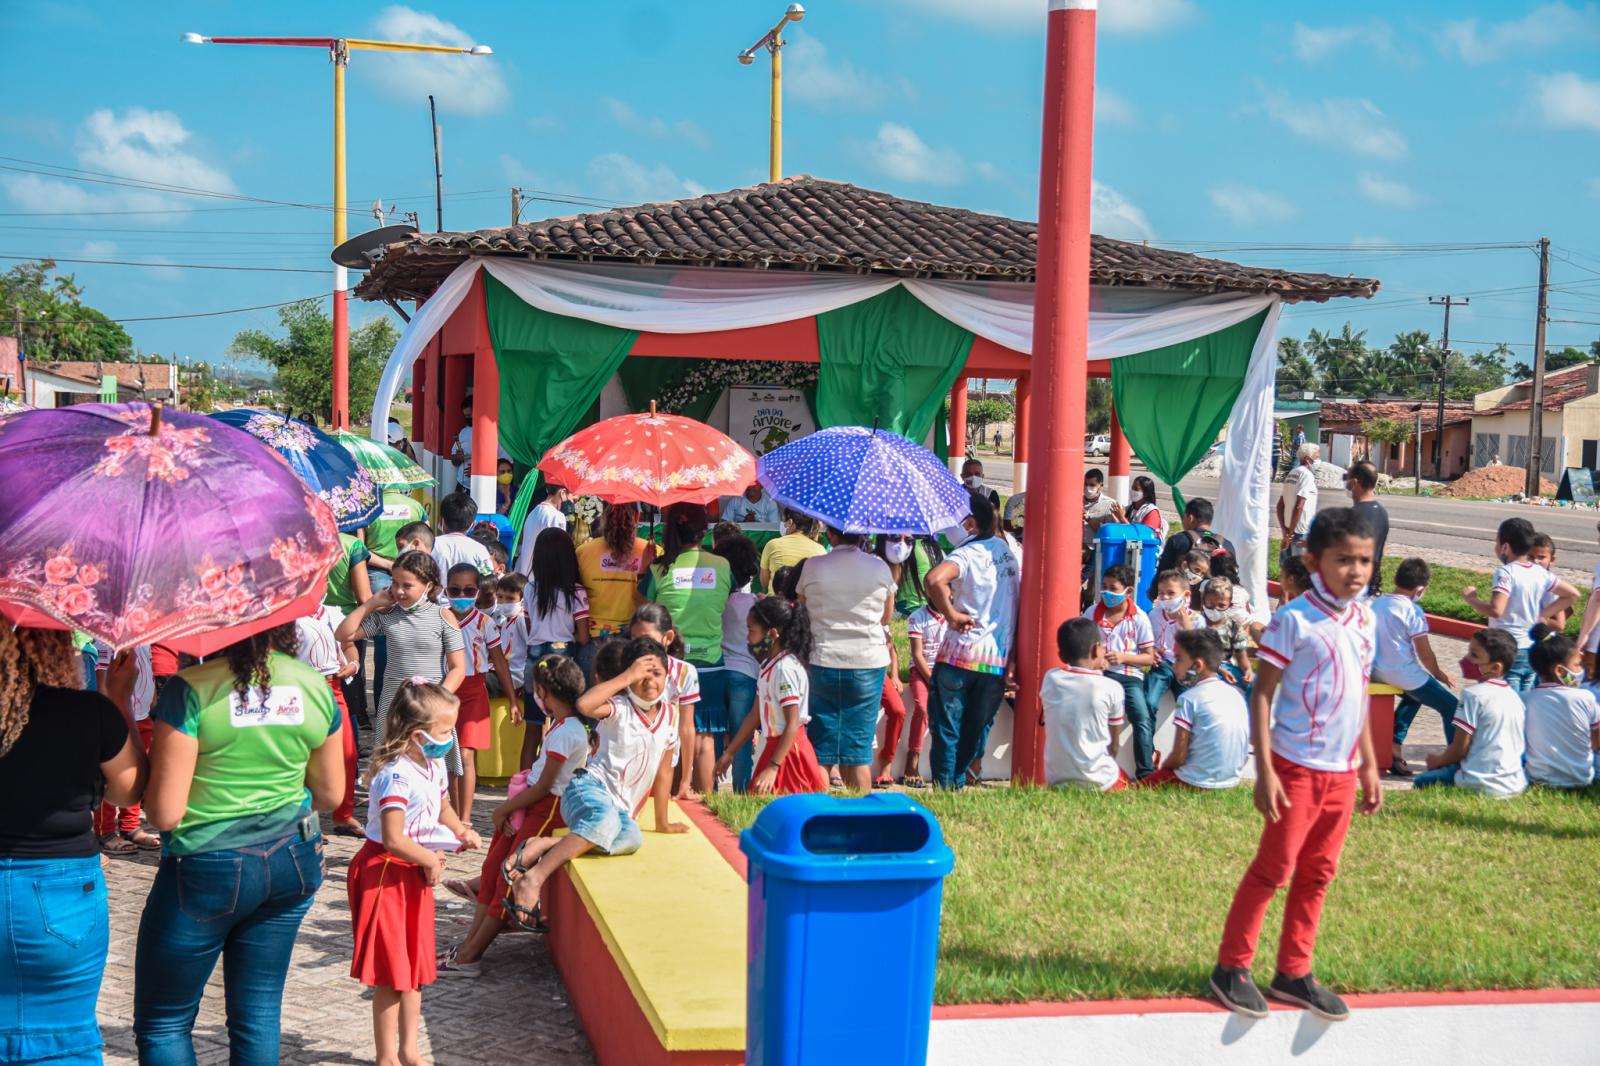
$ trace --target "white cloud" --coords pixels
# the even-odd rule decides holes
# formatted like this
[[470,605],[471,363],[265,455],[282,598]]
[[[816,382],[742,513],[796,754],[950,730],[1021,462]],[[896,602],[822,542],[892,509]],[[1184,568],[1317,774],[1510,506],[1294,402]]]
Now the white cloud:
[[1316,62],[1345,47],[1357,45],[1386,57],[1395,55],[1391,26],[1382,20],[1374,20],[1367,23],[1338,26],[1312,27],[1299,22],[1295,23],[1292,38],[1292,45],[1297,57],[1304,62]]
[[[91,113],[76,132],[74,153],[80,168],[142,182],[227,193],[237,191],[228,174],[185,148],[192,136],[175,113],[131,107],[120,114],[102,108]],[[113,185],[86,185],[33,174],[13,174],[0,179],[11,200],[21,208],[37,211],[126,210],[175,212],[172,217],[150,216],[153,221],[173,221],[205,198]]]
[[709,146],[710,140],[704,129],[697,124],[687,119],[672,122],[663,118],[642,116],[628,103],[612,97],[603,97],[602,102],[612,120],[626,131],[657,140],[681,140],[702,148]]
[[1245,185],[1236,183],[1213,187],[1208,194],[1215,208],[1235,224],[1245,225],[1282,222],[1293,218],[1297,212],[1295,206],[1285,198],[1277,194]]
[[1096,86],[1094,104],[1094,117],[1097,125],[1118,126],[1137,126],[1139,122],[1139,114],[1132,102],[1114,91]]
[[[462,114],[490,114],[503,108],[511,95],[494,58],[443,54],[412,54],[362,50],[350,63],[395,99],[422,103],[432,93],[441,111]],[[455,47],[469,47],[479,42],[459,27],[432,14],[395,4],[384,9],[373,23],[376,34],[381,38]]]
[[896,180],[937,184],[957,184],[965,178],[966,167],[961,157],[951,149],[929,147],[911,127],[886,121],[880,125],[876,138],[865,147],[869,164],[880,173]]
[[1536,78],[1536,100],[1545,123],[1553,128],[1570,128],[1600,132],[1600,81],[1588,80],[1573,72],[1561,72]]
[[1589,2],[1579,9],[1560,2],[1538,6],[1520,19],[1499,23],[1483,24],[1476,18],[1447,22],[1436,38],[1440,50],[1470,63],[1479,64],[1559,45],[1600,43],[1600,7]]
[[612,152],[593,157],[587,168],[587,174],[599,197],[629,204],[664,201],[702,194],[705,190],[700,184],[679,177],[663,163],[644,165],[624,153]]
[[814,37],[797,35],[783,48],[785,69],[784,90],[787,95],[825,109],[868,109],[880,103],[887,93],[883,80],[860,70],[847,60],[830,58],[826,46]]
[[1408,149],[1406,138],[1391,125],[1382,111],[1371,100],[1331,98],[1309,103],[1297,102],[1284,95],[1272,94],[1265,100],[1265,110],[1269,117],[1300,137],[1363,156],[1392,159],[1404,156]]
[[1362,195],[1373,202],[1386,206],[1403,209],[1413,208],[1421,204],[1421,198],[1417,192],[1402,182],[1386,178],[1370,172],[1364,172],[1358,176],[1358,188]]
[[1589,196],[1600,199],[1600,177],[1592,177],[1586,182],[1586,186]]
[[[902,0],[922,11],[930,11],[995,30],[1044,32],[1048,9],[1042,0]],[[1196,16],[1198,8],[1193,0],[1100,0],[1096,28],[1108,34],[1147,34],[1176,28],[1189,22]]]
[[1114,189],[1096,180],[1091,180],[1091,228],[1094,233],[1104,236],[1128,240],[1145,240],[1153,237],[1153,230],[1144,212]]

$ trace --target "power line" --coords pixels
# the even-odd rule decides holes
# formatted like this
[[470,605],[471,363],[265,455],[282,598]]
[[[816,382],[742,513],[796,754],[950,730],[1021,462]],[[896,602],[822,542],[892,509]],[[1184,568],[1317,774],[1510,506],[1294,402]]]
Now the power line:
[[[161,321],[215,317],[281,307],[310,300],[319,300],[325,297],[328,293],[320,293],[275,303],[213,311],[168,315],[124,317],[113,317],[107,316],[108,320],[119,323]],[[51,320],[20,320],[22,324],[28,324],[62,329],[76,328],[80,323]]]
[[283,272],[322,274],[328,271],[303,268],[238,266],[215,264],[202,264],[59,258],[51,256],[0,255],[0,259],[29,261],[48,260],[58,263],[129,266],[135,267],[215,270],[222,271]]

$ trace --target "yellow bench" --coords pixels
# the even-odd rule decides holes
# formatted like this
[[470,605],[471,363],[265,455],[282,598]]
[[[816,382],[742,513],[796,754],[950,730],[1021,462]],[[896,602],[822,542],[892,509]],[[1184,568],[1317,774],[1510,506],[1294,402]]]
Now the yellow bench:
[[543,901],[548,911],[550,951],[601,1066],[648,1066],[652,1064],[732,1066],[745,1059],[746,885],[702,831],[674,803],[673,820],[691,826],[688,834],[656,834],[648,805],[640,825],[645,828],[643,848],[631,856],[579,858],[548,881]]

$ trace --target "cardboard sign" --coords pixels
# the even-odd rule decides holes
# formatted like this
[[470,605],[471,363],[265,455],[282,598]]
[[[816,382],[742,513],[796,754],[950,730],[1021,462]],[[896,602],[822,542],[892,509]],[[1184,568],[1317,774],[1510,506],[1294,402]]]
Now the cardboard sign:
[[1564,472],[1556,496],[1557,500],[1587,503],[1592,504],[1597,503],[1593,471],[1585,467],[1567,467]]

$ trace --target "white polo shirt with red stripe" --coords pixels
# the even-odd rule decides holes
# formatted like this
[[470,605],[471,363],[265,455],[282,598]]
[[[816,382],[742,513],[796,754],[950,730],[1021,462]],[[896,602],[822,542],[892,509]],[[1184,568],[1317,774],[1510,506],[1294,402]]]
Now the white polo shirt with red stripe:
[[563,719],[546,735],[539,755],[531,765],[526,779],[530,788],[539,781],[549,763],[553,761],[560,764],[548,794],[559,798],[578,769],[584,769],[589,753],[589,735],[581,720],[574,714]]
[[430,759],[422,766],[408,755],[402,755],[383,767],[374,777],[369,786],[369,808],[365,835],[370,840],[382,844],[382,816],[385,811],[399,810],[404,813],[406,836],[426,849],[454,852],[460,849],[460,841],[452,831],[439,822],[449,777],[442,759]]
[[1119,766],[1108,750],[1112,730],[1123,725],[1125,693],[1121,684],[1095,670],[1073,666],[1049,670],[1041,684],[1040,697],[1045,729],[1044,769],[1046,783],[1051,786],[1069,785],[1107,790],[1114,786],[1122,775]]
[[1327,593],[1319,575],[1312,574],[1312,589],[1276,611],[1260,640],[1260,660],[1280,668],[1282,676],[1274,698],[1271,737],[1271,751],[1286,760],[1314,770],[1341,773],[1356,770],[1359,760],[1359,744],[1366,725],[1368,703],[1367,686],[1375,657],[1376,633],[1374,614],[1363,599],[1341,604]]
[[613,696],[610,701],[611,714],[597,723],[598,745],[586,768],[588,773],[596,775],[618,806],[635,814],[649,797],[663,754],[668,751],[676,752],[680,745],[678,703],[668,697],[664,689],[663,696],[647,711],[638,710],[626,693]]
[[[1097,602],[1083,614],[1092,619],[1100,627],[1100,639],[1107,652],[1117,652],[1123,654],[1137,654],[1150,651],[1157,646],[1149,616],[1135,604],[1130,602],[1127,611],[1121,619],[1114,622],[1107,617],[1109,611],[1103,603]],[[1139,677],[1144,668],[1131,665],[1112,665],[1105,673]]]
[[1454,779],[1457,786],[1500,798],[1514,796],[1526,790],[1528,783],[1523,764],[1525,749],[1525,708],[1522,696],[1501,679],[1491,679],[1473,685],[1462,693],[1453,721],[1454,728],[1472,736],[1468,753],[1460,763]]
[[762,667],[758,682],[761,731],[764,737],[771,739],[782,736],[791,715],[797,715],[802,726],[810,721],[808,710],[809,677],[806,667],[792,654],[786,652],[777,656]]
[[1191,734],[1186,759],[1174,772],[1180,781],[1197,788],[1208,789],[1234,788],[1239,783],[1242,771],[1249,758],[1249,731],[1248,710],[1244,696],[1236,687],[1215,675],[1198,682],[1178,695],[1173,718],[1174,726]]
[[1501,617],[1488,620],[1488,627],[1506,630],[1514,638],[1520,651],[1531,647],[1532,641],[1529,631],[1539,620],[1546,595],[1551,592],[1558,580],[1557,575],[1524,558],[1501,565],[1495,572],[1492,593],[1506,593],[1508,600]]
[[502,648],[498,624],[481,610],[475,608],[459,621],[465,655],[466,674],[470,676],[491,673],[490,650]]

